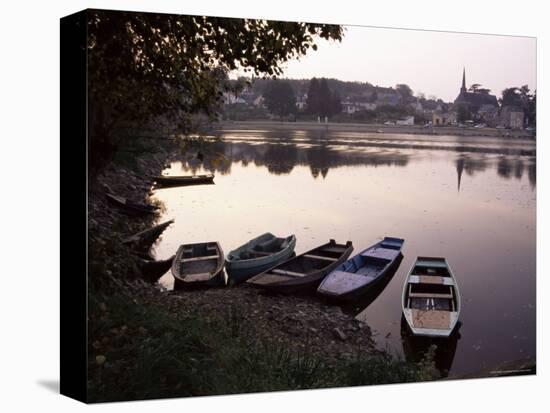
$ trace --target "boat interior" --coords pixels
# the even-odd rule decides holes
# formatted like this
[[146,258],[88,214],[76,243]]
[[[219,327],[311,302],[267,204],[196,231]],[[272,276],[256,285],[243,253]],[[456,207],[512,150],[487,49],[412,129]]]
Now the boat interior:
[[281,281],[285,279],[290,279],[303,277],[315,271],[323,269],[338,261],[342,255],[350,246],[345,245],[329,243],[303,254],[283,263],[275,268],[271,269],[269,272],[262,275],[262,283],[269,283],[273,281]]
[[188,245],[184,246],[179,264],[180,274],[185,276],[186,281],[197,281],[209,279],[218,266],[219,260],[219,251],[216,243],[211,243],[203,243]]
[[457,311],[458,304],[454,285],[452,281],[451,275],[444,261],[432,263],[428,265],[419,259],[412,271],[405,295],[405,307],[408,308],[427,311],[429,310],[444,311]]
[[254,245],[254,247],[240,252],[239,255],[239,259],[243,260],[257,258],[265,256],[269,256],[277,253],[287,248],[291,241],[292,236],[290,236],[285,238],[275,237],[258,244]]
[[402,242],[384,241],[375,247],[367,250],[344,263],[341,269],[342,272],[358,274],[373,279],[380,275],[382,269],[392,262],[399,255],[402,244]]

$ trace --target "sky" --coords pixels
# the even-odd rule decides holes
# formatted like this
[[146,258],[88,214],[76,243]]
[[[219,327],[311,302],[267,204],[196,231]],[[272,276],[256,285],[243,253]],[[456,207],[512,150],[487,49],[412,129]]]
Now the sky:
[[468,87],[474,83],[480,84],[498,97],[505,88],[527,84],[532,91],[536,89],[536,38],[393,29],[352,26],[346,26],[343,42],[329,42],[322,39],[317,39],[318,51],[311,51],[299,60],[294,60],[286,64],[284,77],[293,78],[329,77],[349,81],[359,81],[387,87],[402,83],[408,84],[415,94],[423,93],[427,96],[433,95],[446,101],[453,101],[458,94],[461,84],[463,66],[466,70],[466,82]]

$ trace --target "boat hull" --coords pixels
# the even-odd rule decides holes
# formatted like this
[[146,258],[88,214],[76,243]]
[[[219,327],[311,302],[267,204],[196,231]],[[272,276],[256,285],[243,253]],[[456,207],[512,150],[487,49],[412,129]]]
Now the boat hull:
[[[346,244],[337,244],[333,239],[330,242],[286,261],[271,268],[249,279],[246,283],[275,293],[282,293],[287,294],[315,290],[328,273],[347,259],[353,250],[352,244],[349,240]],[[323,258],[317,258],[324,254],[328,255]]]
[[[296,243],[296,237],[292,235],[284,239],[278,238],[270,233],[266,233],[250,241],[229,253],[225,262],[225,266],[229,281],[233,284],[244,282],[251,277],[267,270],[272,267],[285,261],[293,256]],[[256,249],[260,246],[274,242],[278,240],[282,240],[288,244],[285,248],[267,256],[259,256],[248,259],[240,259],[241,254],[247,256],[257,254],[266,254]]]
[[327,276],[319,286],[317,292],[321,295],[329,299],[337,301],[353,301],[368,293],[383,281],[384,277],[396,270],[401,261],[401,250],[404,240],[399,238],[385,237],[383,240],[369,247],[337,267],[332,271]]
[[223,269],[224,265],[224,256],[220,244],[216,242],[204,242],[206,243],[185,244],[180,246],[173,261],[171,270],[174,278],[174,289],[176,290],[197,287],[207,287],[223,285],[225,281]]
[[[446,259],[437,257],[418,257],[408,273],[403,287],[402,298],[402,310],[404,318],[410,331],[414,336],[434,338],[446,338],[450,337],[458,324],[461,307],[461,296],[456,279]],[[416,300],[414,305],[412,300]]]
[[159,186],[165,187],[176,186],[185,186],[205,184],[214,184],[214,175],[195,175],[191,176],[154,176],[150,178]]

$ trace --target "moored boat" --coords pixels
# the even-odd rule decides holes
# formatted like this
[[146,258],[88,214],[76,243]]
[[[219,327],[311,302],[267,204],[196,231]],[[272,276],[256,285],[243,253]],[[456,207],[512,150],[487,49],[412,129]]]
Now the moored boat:
[[446,259],[435,257],[418,257],[412,267],[405,281],[402,296],[402,308],[404,317],[413,335],[429,337],[449,337],[457,324],[461,308],[461,299],[456,279]]
[[403,239],[390,237],[385,237],[383,240],[373,245],[341,264],[329,273],[321,283],[317,290],[319,294],[333,299],[344,300],[353,300],[366,293],[375,286],[400,262],[399,258],[404,241]]
[[173,262],[174,256],[164,260],[156,260],[146,254],[137,254],[138,258],[138,266],[141,272],[144,279],[150,282],[154,282],[158,281],[161,277],[169,271],[171,267]]
[[225,266],[230,282],[235,283],[245,282],[250,277],[260,273],[290,258],[294,251],[296,243],[296,239],[295,235],[290,235],[285,238],[277,237],[271,233],[265,233],[251,240],[234,250],[230,251],[225,260]]
[[159,207],[153,205],[149,205],[144,203],[139,203],[131,201],[124,197],[115,195],[110,193],[105,193],[106,196],[110,203],[116,206],[122,211],[128,214],[133,215],[151,215],[156,213]]
[[210,286],[219,285],[224,283],[223,271],[224,261],[224,255],[219,242],[204,242],[202,243],[184,244],[179,247],[172,264],[172,271],[175,281],[174,288],[177,289],[194,286]]
[[152,176],[151,178],[157,185],[162,186],[182,186],[204,184],[212,184],[215,176],[212,174],[207,174],[205,175],[176,176]]
[[269,269],[251,278],[247,282],[251,285],[275,292],[279,292],[286,293],[309,290],[314,290],[328,273],[348,258],[354,248],[350,240],[345,244],[339,244],[333,239],[329,242],[288,260]]

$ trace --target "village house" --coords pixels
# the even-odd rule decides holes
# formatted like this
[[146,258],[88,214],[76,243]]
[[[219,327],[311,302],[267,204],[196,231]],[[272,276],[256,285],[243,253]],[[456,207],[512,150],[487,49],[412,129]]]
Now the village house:
[[518,107],[514,106],[506,106],[501,109],[500,114],[500,124],[505,127],[513,129],[523,129],[524,123],[524,113],[522,109]]

